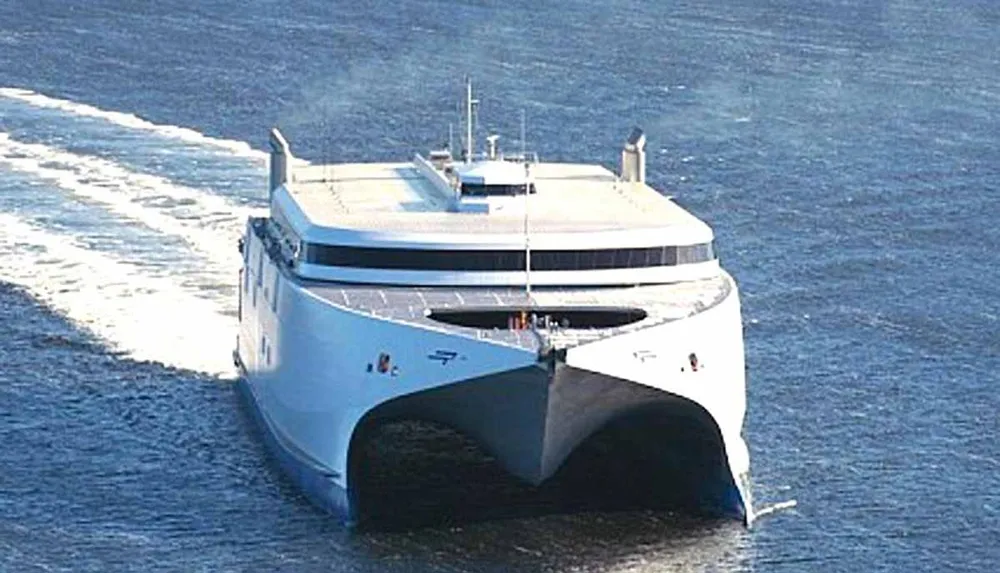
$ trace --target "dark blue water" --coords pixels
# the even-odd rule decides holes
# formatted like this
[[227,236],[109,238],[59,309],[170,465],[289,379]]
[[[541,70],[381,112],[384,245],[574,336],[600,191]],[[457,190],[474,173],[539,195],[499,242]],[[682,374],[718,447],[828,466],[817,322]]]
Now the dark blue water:
[[[41,1],[0,2],[0,87],[0,122],[0,459],[0,570],[694,571],[990,571],[1000,559],[1000,397],[1000,297],[997,293],[1000,194],[1000,6],[991,0],[862,2],[845,0],[686,2],[453,3],[207,2]],[[762,506],[795,499],[798,506],[762,517],[754,528],[651,511],[524,512],[514,517],[349,533],[307,503],[270,462],[230,380],[237,236],[245,213],[263,205],[265,174],[262,152],[267,127],[281,125],[298,155],[310,160],[401,160],[445,141],[467,72],[481,92],[481,124],[516,146],[522,109],[528,118],[528,146],[547,158],[616,164],[619,146],[634,123],[649,133],[649,178],[715,227],[724,263],[742,284],[750,386],[747,430],[757,499]],[[408,448],[449,468],[481,464],[454,435],[409,443]],[[470,504],[504,506],[506,490],[490,475],[461,486]]]

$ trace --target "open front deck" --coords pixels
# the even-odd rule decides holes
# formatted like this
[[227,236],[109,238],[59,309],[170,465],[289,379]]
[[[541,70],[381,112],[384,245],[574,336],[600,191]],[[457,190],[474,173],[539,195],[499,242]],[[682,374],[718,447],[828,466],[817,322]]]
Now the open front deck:
[[[538,348],[540,335],[550,346],[565,348],[666,322],[685,318],[712,307],[725,299],[733,288],[732,278],[721,272],[716,278],[672,284],[609,288],[567,288],[533,289],[529,298],[524,289],[502,288],[440,288],[334,284],[311,281],[303,283],[308,290],[332,304],[383,319],[449,332],[523,348]],[[463,325],[431,315],[431,311],[486,310],[505,311],[513,318],[524,312],[536,315],[542,322],[546,308],[555,319],[549,328],[529,329],[515,323],[485,321],[481,326]],[[641,311],[645,316],[640,320],[623,320],[618,324],[603,325],[581,320],[574,324],[572,315],[566,316],[569,310],[610,313],[614,311]],[[566,327],[560,323],[564,316],[570,321]]]

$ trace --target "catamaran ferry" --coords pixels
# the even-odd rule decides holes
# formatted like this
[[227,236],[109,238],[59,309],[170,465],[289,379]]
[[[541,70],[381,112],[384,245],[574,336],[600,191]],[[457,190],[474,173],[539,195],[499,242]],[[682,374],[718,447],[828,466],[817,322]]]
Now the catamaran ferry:
[[280,132],[271,130],[269,216],[249,218],[240,246],[242,254],[238,340],[234,356],[246,394],[267,441],[282,466],[314,502],[354,524],[362,513],[361,500],[364,429],[402,418],[442,423],[472,438],[509,473],[536,486],[553,476],[577,447],[606,426],[622,423],[635,430],[619,446],[661,473],[652,486],[667,489],[687,506],[751,521],[749,455],[742,433],[746,401],[743,334],[737,285],[716,258],[712,228],[645,183],[645,134],[635,128],[623,147],[619,174],[598,165],[544,162],[530,153],[504,154],[493,135],[479,153],[473,135],[474,100],[470,83],[465,93],[464,150],[439,149],[405,162],[299,166]]

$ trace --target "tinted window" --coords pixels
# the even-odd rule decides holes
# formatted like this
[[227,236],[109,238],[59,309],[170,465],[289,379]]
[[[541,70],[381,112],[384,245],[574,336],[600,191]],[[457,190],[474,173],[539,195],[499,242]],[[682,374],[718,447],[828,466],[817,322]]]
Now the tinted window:
[[524,195],[527,188],[532,195],[536,192],[534,184],[529,185],[523,184],[504,185],[496,184],[483,184],[463,183],[461,186],[461,192],[463,196],[507,196]]
[[714,258],[713,249],[711,244],[701,244],[697,245],[682,246],[677,248],[677,264],[686,264]]
[[[525,251],[393,249],[306,244],[304,259],[306,263],[329,266],[407,270],[507,271],[520,271],[525,269]],[[531,250],[531,269],[537,271],[612,269],[669,266],[714,260],[714,253],[711,243],[702,245],[568,251],[564,250]]]

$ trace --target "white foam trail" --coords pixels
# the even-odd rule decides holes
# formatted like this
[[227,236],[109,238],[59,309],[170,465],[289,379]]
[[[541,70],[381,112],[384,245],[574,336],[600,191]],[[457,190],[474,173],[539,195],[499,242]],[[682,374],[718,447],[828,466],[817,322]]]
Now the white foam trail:
[[754,512],[753,520],[754,522],[760,518],[782,510],[791,509],[797,506],[797,500],[789,500],[782,502],[776,503],[765,507]]
[[123,263],[103,254],[85,249],[65,236],[48,233],[12,215],[0,214],[0,256],[4,262],[0,270],[0,279],[23,286],[40,300],[91,332],[114,348],[136,359],[154,361],[181,368],[229,377],[235,373],[230,358],[237,326],[234,319],[223,314],[227,306],[235,307],[235,301],[206,299],[188,292],[170,279],[147,276],[137,267]]
[[[0,164],[6,164],[15,170],[52,183],[74,195],[104,204],[114,212],[161,233],[180,237],[197,252],[207,257],[216,268],[230,278],[240,264],[234,247],[236,238],[241,234],[246,218],[256,210],[238,206],[225,199],[209,192],[177,185],[161,177],[133,172],[115,163],[99,158],[79,155],[45,145],[17,142],[4,133],[0,133]],[[174,204],[162,205],[162,199],[167,199]]]
[[189,128],[153,123],[133,114],[103,110],[90,105],[51,97],[28,90],[16,88],[4,87],[0,89],[0,97],[21,101],[36,107],[60,110],[78,116],[98,118],[123,127],[151,132],[164,137],[185,141],[193,144],[226,150],[234,155],[264,161],[268,155],[264,152],[254,149],[245,142],[211,137]]

